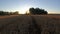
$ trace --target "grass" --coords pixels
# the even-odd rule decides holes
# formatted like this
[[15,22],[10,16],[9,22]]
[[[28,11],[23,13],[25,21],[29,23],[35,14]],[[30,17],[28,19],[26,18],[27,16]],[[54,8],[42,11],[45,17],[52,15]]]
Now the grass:
[[[60,15],[29,15],[31,16],[27,15],[29,16],[25,15],[20,15],[22,16],[12,16],[14,17],[10,16],[0,16],[0,30],[1,34],[60,34]],[[1,18],[2,17],[4,18]]]

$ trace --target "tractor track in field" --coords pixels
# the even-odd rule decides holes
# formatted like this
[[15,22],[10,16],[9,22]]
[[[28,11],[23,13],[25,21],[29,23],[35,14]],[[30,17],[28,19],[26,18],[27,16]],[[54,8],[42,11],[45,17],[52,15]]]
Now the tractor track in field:
[[41,34],[42,31],[41,28],[39,28],[36,21],[33,16],[31,16],[32,19],[32,23],[29,27],[29,34]]

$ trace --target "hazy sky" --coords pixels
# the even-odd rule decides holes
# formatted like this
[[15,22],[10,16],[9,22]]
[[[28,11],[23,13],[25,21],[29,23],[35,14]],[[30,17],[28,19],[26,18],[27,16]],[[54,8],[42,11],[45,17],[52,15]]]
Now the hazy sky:
[[60,13],[60,0],[0,0],[0,10],[2,10],[6,11],[4,10],[9,11],[18,11],[23,12],[25,9],[25,11],[29,9],[28,8],[32,7],[36,7],[34,8],[38,7],[46,10],[50,13]]

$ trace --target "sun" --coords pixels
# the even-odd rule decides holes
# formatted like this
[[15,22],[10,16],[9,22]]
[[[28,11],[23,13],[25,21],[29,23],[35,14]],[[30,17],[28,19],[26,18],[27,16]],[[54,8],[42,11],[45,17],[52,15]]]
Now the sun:
[[19,13],[22,14],[26,14],[24,13],[29,12],[29,7],[21,9]]
[[26,12],[29,13],[29,8],[31,8],[31,6],[23,6],[25,7],[22,6],[19,12],[21,14],[25,14]]
[[25,14],[27,12],[27,8],[25,11],[24,9],[18,12],[21,14]]

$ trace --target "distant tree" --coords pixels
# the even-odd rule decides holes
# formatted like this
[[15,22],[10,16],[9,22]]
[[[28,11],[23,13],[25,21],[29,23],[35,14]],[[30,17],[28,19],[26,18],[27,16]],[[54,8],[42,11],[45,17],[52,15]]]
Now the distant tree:
[[3,12],[4,15],[9,15],[9,12]]
[[35,14],[33,15],[38,14],[48,14],[48,12],[43,9],[37,8],[33,9],[35,8],[31,8],[29,9],[30,13],[31,14]]
[[19,14],[18,11],[14,12],[10,12],[0,11],[0,15],[18,15]]
[[34,8],[30,8],[30,10],[29,8],[30,14],[35,14],[34,10],[35,12],[35,9]]
[[17,11],[12,14],[17,15],[20,13]]
[[26,11],[25,15],[29,15],[30,14]]
[[0,11],[0,15],[3,15],[4,14],[3,11]]
[[10,12],[10,15],[13,15],[13,12]]

